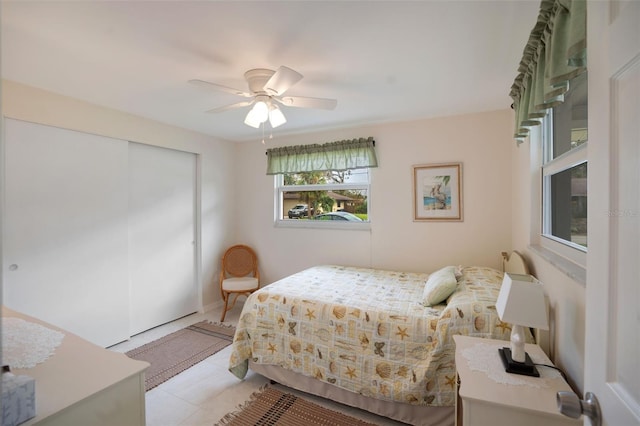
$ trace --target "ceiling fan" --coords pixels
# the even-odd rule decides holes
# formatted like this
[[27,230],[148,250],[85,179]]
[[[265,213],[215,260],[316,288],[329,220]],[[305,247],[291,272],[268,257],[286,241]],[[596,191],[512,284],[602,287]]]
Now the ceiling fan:
[[277,71],[266,69],[252,69],[243,74],[248,84],[249,92],[244,91],[218,84],[196,79],[189,80],[189,83],[206,88],[225,92],[252,99],[205,111],[210,114],[253,105],[246,117],[244,123],[252,127],[257,128],[268,120],[273,129],[285,123],[286,119],[277,104],[293,107],[333,110],[337,105],[337,100],[331,99],[291,96],[283,96],[288,89],[303,78],[301,74],[285,66],[280,66]]

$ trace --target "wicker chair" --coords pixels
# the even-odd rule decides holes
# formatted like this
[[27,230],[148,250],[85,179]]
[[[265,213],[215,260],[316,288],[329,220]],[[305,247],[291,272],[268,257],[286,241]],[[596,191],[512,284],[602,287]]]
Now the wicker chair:
[[[223,322],[227,312],[234,307],[238,297],[241,295],[247,296],[259,288],[259,275],[257,257],[254,251],[249,247],[245,245],[234,245],[227,250],[222,258],[222,268],[220,274],[220,289],[222,298],[224,301],[224,310],[220,321]],[[232,295],[234,296],[231,306],[229,306],[229,300]]]

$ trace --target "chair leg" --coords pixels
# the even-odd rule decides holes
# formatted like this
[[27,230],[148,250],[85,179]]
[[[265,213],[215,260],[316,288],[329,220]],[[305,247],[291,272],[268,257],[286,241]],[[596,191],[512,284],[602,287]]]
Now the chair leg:
[[220,322],[224,322],[224,319],[229,308],[228,307],[228,303],[230,295],[229,293],[225,293],[224,295],[223,293],[224,302],[225,300],[223,311]]
[[232,309],[235,305],[239,296],[244,295],[248,295],[248,293],[235,293],[234,298],[234,299],[231,304],[231,306],[228,306],[228,302],[231,296],[231,293],[225,293],[225,300],[224,313],[223,311],[221,322],[223,322],[226,315],[226,312]]

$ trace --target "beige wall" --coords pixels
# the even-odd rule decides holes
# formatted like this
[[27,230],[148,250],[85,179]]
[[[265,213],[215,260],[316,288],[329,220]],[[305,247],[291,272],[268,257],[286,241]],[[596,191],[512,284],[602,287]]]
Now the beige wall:
[[2,80],[2,95],[3,113],[6,117],[125,140],[186,151],[199,154],[201,200],[199,212],[201,217],[201,238],[202,254],[201,263],[202,299],[205,307],[219,300],[217,273],[219,269],[219,260],[225,247],[233,243],[235,239],[232,230],[235,216],[229,205],[234,205],[235,201],[234,181],[232,177],[235,161],[234,143],[217,139],[122,112],[98,106],[6,80]]
[[[362,127],[293,136],[278,136],[277,131],[265,147],[258,140],[237,145],[237,156],[242,159],[237,176],[238,192],[244,195],[238,200],[238,210],[244,213],[237,223],[238,242],[253,245],[260,257],[261,272],[264,282],[270,282],[313,265],[330,263],[411,271],[432,271],[447,264],[486,265],[501,268],[500,252],[511,247],[511,125],[511,112],[504,110],[470,115]],[[265,175],[266,163],[265,149],[269,147],[325,142],[369,136],[375,137],[379,167],[371,170],[372,188],[370,196],[371,227],[370,231],[359,231],[274,228],[274,177]],[[412,205],[412,164],[463,162],[464,222],[413,222]]]
[[528,140],[518,147],[513,141],[511,148],[513,163],[512,186],[513,200],[513,241],[512,248],[522,253],[531,265],[533,274],[544,284],[546,293],[549,297],[550,309],[550,322],[551,356],[553,362],[567,373],[571,385],[581,394],[583,393],[584,350],[585,336],[585,287],[551,263],[560,260],[541,255],[539,250],[532,249],[531,245],[536,243],[539,218],[537,212],[541,178],[538,164],[535,158],[538,154],[537,147]]

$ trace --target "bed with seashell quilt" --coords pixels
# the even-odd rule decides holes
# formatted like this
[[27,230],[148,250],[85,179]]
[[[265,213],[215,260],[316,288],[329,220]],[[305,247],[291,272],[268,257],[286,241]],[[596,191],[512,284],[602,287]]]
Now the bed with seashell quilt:
[[310,268],[284,278],[253,293],[245,303],[236,331],[229,363],[230,372],[243,379],[249,368],[281,384],[375,413],[396,420],[415,425],[453,425],[456,393],[455,347],[452,336],[458,334],[509,340],[511,326],[499,320],[495,306],[504,272],[488,267],[446,267],[431,274],[390,271],[346,266],[325,265]]

